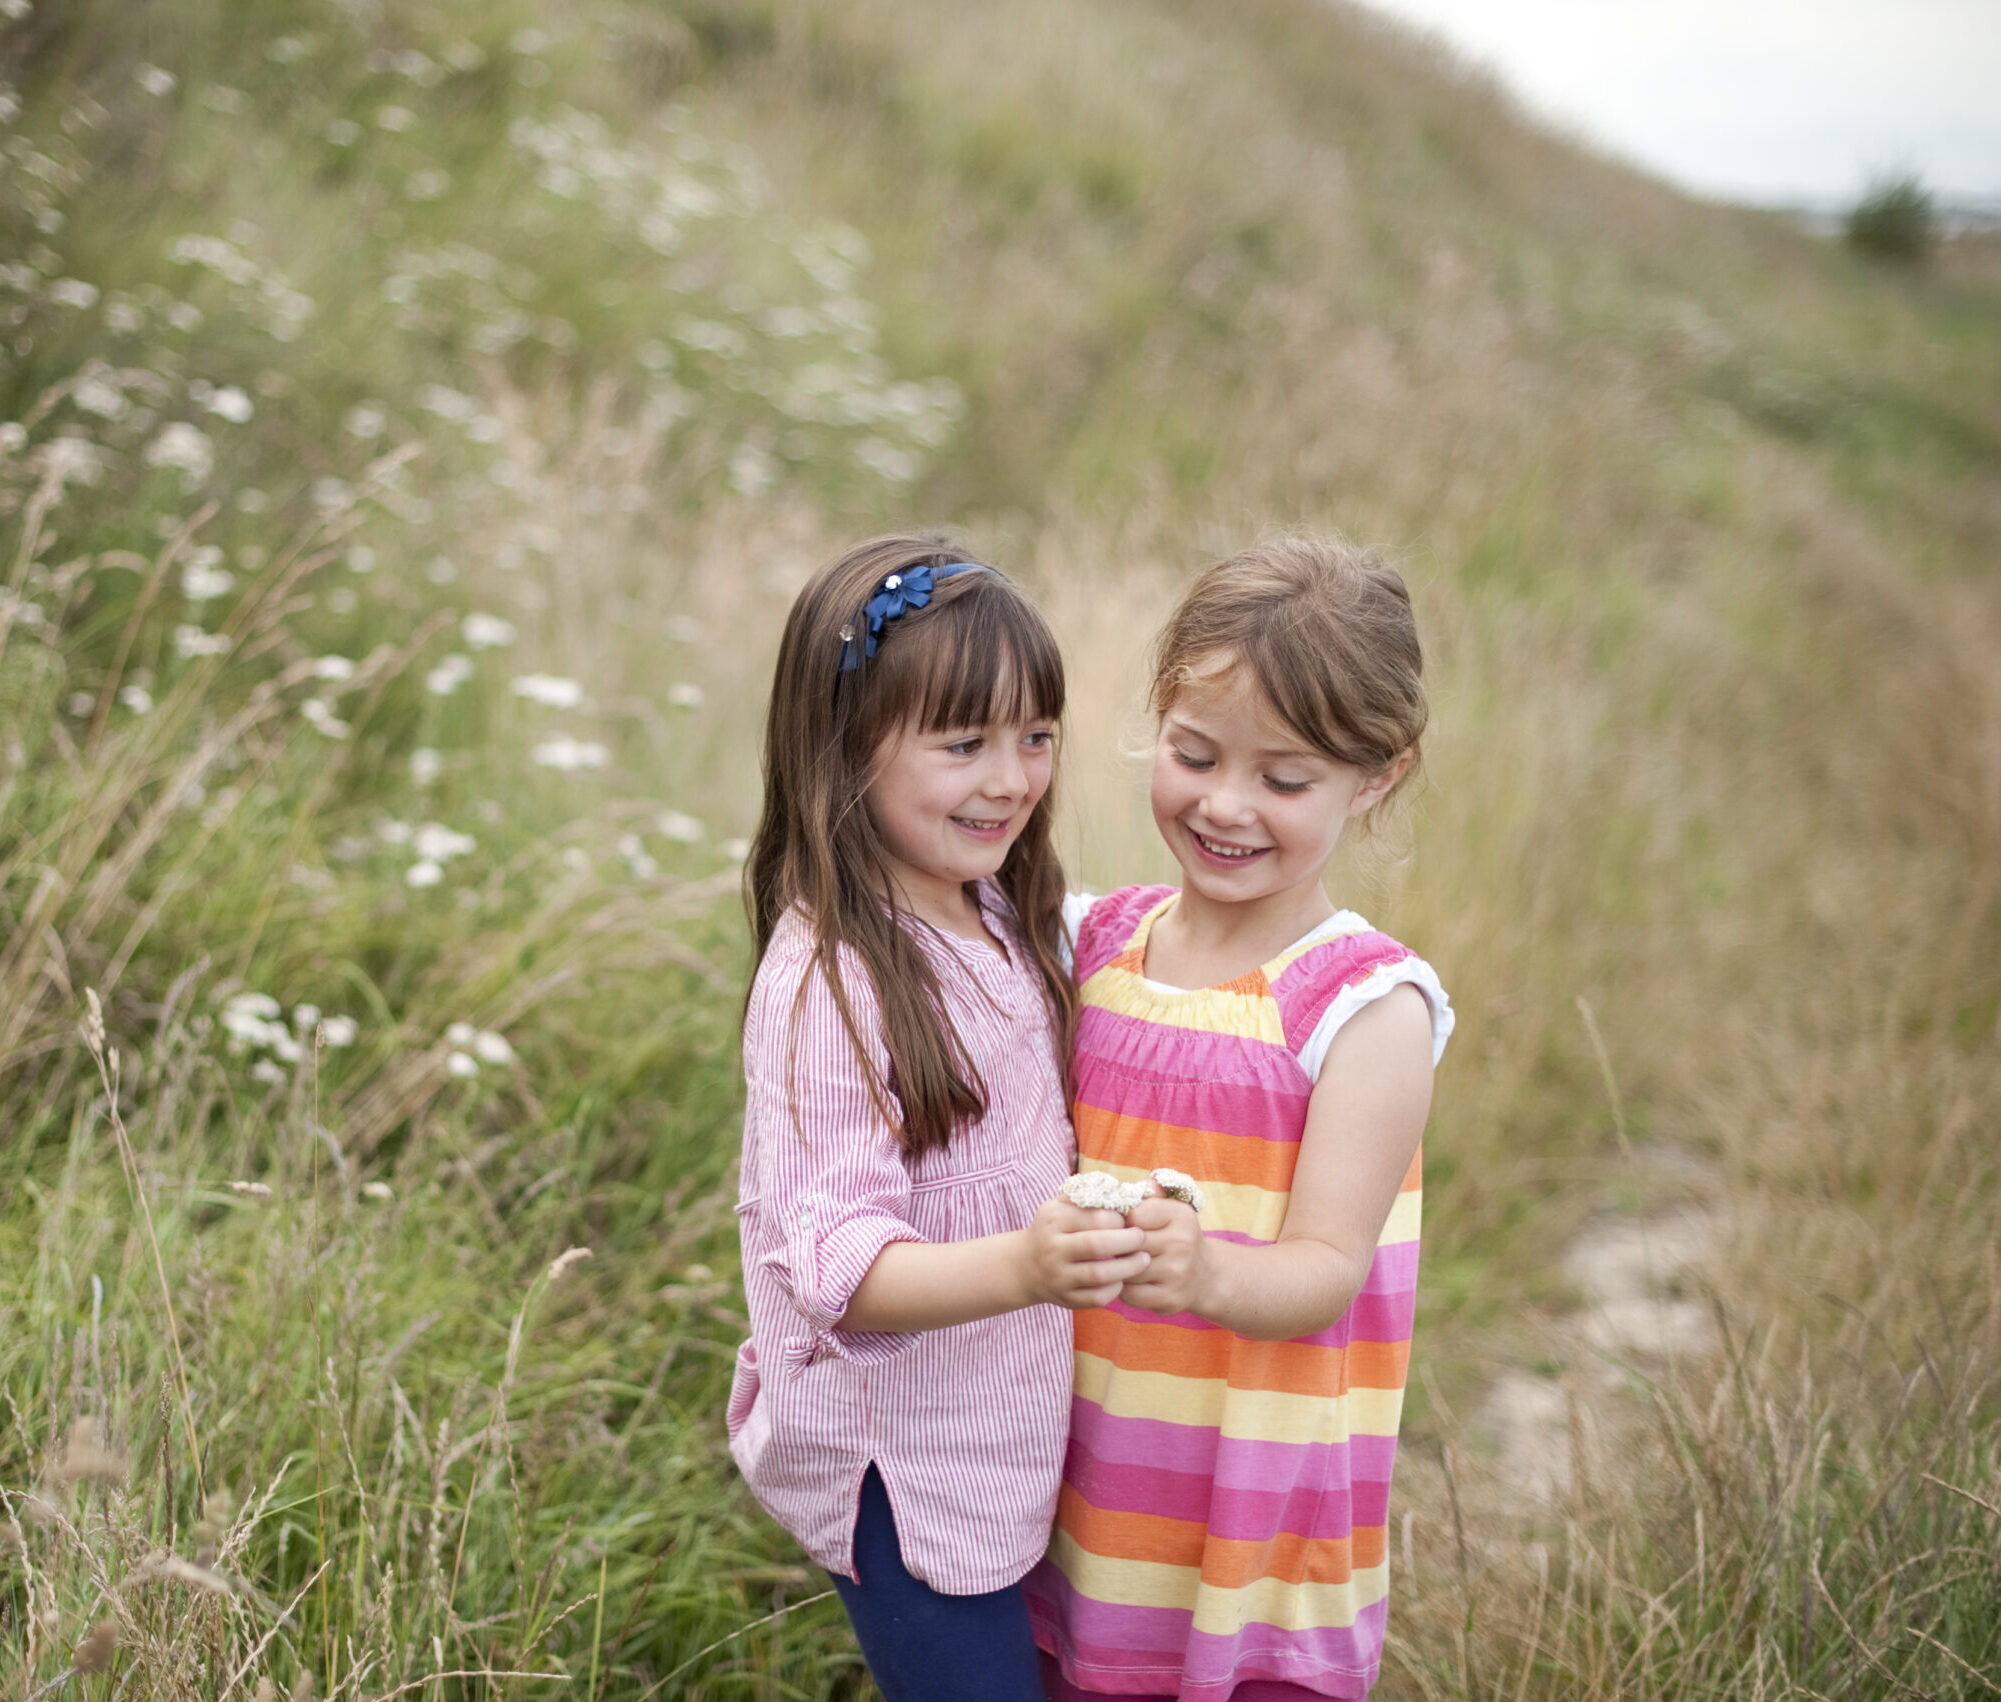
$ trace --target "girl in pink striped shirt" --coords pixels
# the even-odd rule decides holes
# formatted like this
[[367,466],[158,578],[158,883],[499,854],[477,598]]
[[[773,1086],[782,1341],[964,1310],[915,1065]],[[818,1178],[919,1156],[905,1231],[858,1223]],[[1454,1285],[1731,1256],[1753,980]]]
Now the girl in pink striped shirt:
[[817,571],[789,611],[765,733],[765,802],[745,880],[759,962],[745,1013],[746,1122],[739,1211],[751,1336],[739,1352],[727,1417],[733,1454],[757,1498],[832,1575],[887,1702],[1040,1702],[1041,1683],[1019,1582],[1042,1555],[1055,1507],[1070,1409],[1071,1310],[1104,1304],[1147,1265],[1140,1230],[1055,1197],[1073,1162],[1065,1089],[1074,1006],[1061,920],[1063,877],[1050,843],[1050,788],[1064,685],[1057,648],[1041,617],[1008,579],[928,536],[889,536],[858,545]]

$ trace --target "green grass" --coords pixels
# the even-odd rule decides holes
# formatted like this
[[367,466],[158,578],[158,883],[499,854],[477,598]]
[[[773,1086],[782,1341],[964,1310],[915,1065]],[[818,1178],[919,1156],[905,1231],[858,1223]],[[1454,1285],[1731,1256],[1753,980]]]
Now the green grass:
[[[1417,592],[1438,709],[1407,843],[1342,871],[1342,894],[1438,963],[1462,1013],[1432,1120],[1419,1348],[1393,1523],[1389,1697],[1975,1697],[2000,1683],[1994,1216],[2001,821],[1996,804],[2001,298],[1976,251],[1900,276],[1754,215],[1698,205],[1533,130],[1491,89],[1359,13],[1274,0],[1016,0],[977,12],[896,1],[347,9],[42,3],[0,32],[0,422],[0,746],[0,1684],[32,1694],[109,1618],[114,1667],[67,1680],[70,1696],[276,1695],[862,1697],[867,1683],[825,1584],[737,1485],[719,1423],[742,1306],[734,1259],[735,1017],[747,963],[730,841],[753,819],[757,720],[779,609],[816,559],[884,524],[946,519],[1036,587],[1074,658],[1065,854],[1091,886],[1168,873],[1117,738],[1136,705],[1140,645],[1190,569],[1272,522],[1342,527],[1398,548]],[[1561,1254],[1593,1218],[1683,1203],[1719,1211],[1729,1229],[1696,1281],[1728,1351],[1598,1384]],[[1535,1505],[1499,1477],[1480,1403],[1495,1375],[1526,1366],[1578,1389],[1567,1497]],[[280,1045],[242,994],[355,1022],[352,1046]],[[87,988],[101,996],[116,1093],[79,1036]],[[572,708],[515,694],[532,673],[578,682]],[[513,643],[475,646],[471,614],[510,622]]]

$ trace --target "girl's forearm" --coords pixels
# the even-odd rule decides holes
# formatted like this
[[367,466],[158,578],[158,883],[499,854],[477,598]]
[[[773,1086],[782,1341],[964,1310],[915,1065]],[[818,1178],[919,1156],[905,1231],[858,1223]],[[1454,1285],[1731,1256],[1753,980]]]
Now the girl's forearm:
[[849,1331],[917,1332],[993,1317],[1034,1303],[1026,1277],[1026,1232],[1015,1231],[960,1242],[893,1242],[884,1248],[853,1293],[838,1326]]
[[1368,1268],[1326,1241],[1295,1236],[1264,1246],[1249,1247],[1212,1239],[1204,1250],[1209,1274],[1201,1304],[1194,1308],[1205,1319],[1254,1340],[1285,1340],[1326,1330],[1348,1309],[1366,1279]]

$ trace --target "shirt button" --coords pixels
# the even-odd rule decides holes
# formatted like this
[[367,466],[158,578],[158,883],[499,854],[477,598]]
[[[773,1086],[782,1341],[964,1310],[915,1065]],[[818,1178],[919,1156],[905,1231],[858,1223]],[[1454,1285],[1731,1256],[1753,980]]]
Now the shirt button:
[[802,1227],[809,1229],[813,1228],[815,1224],[814,1213],[811,1206],[801,1208],[799,1220]]

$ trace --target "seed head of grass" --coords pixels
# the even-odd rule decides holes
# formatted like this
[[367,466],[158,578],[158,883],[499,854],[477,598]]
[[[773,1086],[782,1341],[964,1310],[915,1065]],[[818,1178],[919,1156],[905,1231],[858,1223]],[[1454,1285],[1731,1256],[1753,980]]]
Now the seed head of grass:
[[85,1417],[75,1420],[71,1427],[62,1459],[51,1470],[50,1479],[59,1486],[89,1480],[117,1483],[124,1480],[128,1465],[124,1457],[111,1451],[104,1445],[98,1420]]
[[118,1643],[118,1626],[114,1620],[106,1619],[99,1622],[74,1652],[72,1658],[73,1669],[79,1674],[96,1674],[108,1671],[112,1663]]

